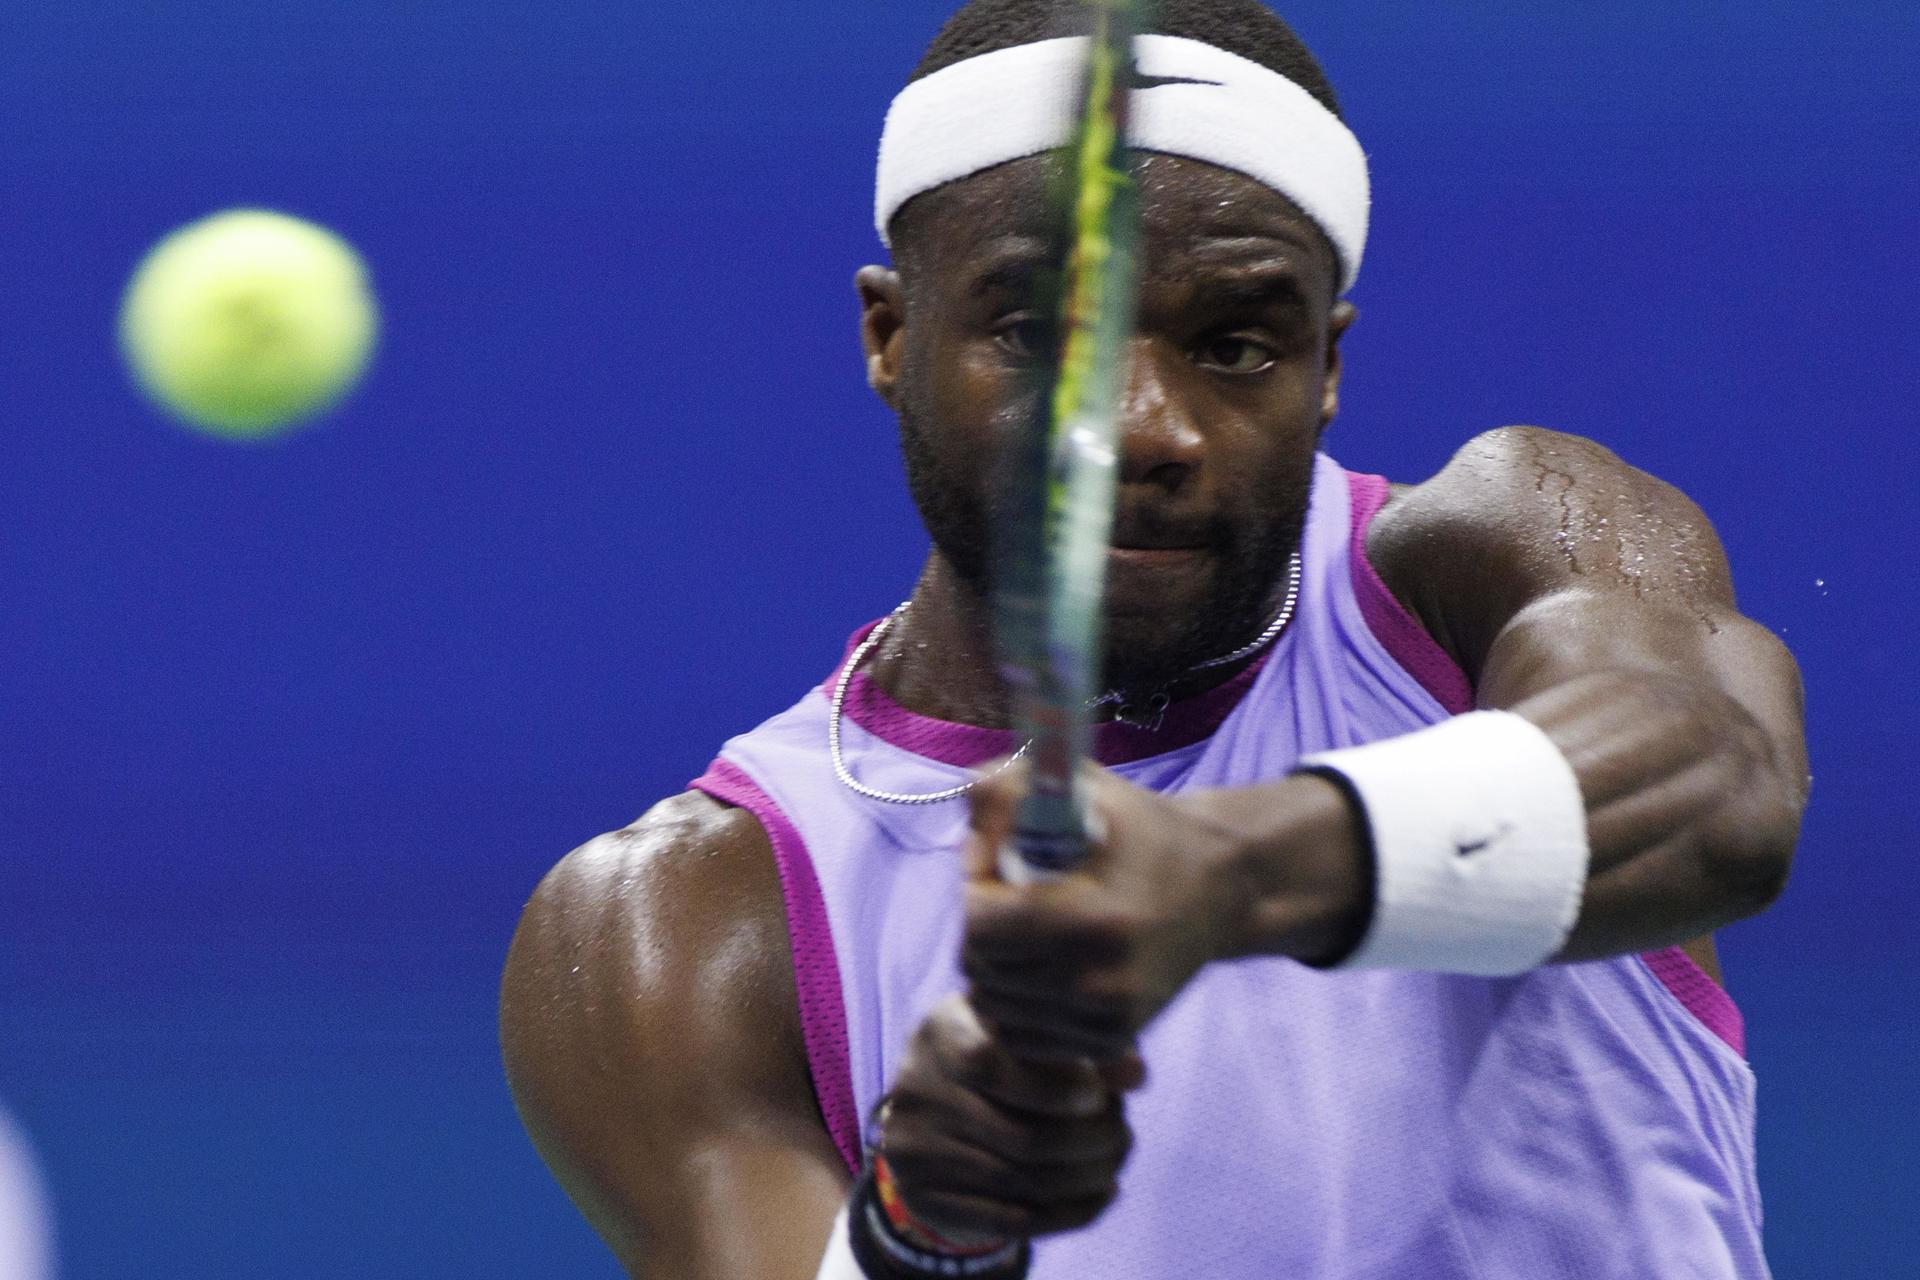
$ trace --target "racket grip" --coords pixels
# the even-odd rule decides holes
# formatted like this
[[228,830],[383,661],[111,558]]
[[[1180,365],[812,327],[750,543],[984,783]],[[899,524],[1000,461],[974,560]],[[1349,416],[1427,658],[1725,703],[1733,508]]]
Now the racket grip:
[[1010,884],[1021,885],[1053,882],[1075,871],[1085,861],[1090,845],[1101,838],[1099,814],[1082,810],[1074,799],[1064,797],[1050,804],[1044,798],[1031,796],[1022,806],[1019,825],[1012,842],[1001,847],[997,862],[1001,878]]
[[1028,860],[1017,844],[1002,845],[997,861],[997,868],[1001,879],[1010,885],[1023,886],[1053,882],[1065,877],[1070,872],[1063,868],[1045,866]]

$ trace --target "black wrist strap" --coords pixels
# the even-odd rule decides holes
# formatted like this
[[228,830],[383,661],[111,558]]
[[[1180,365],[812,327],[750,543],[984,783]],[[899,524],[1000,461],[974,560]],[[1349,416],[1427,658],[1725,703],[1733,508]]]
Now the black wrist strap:
[[869,1280],[925,1280],[929,1277],[957,1277],[966,1280],[1025,1280],[1031,1263],[1031,1246],[1021,1241],[989,1254],[968,1257],[934,1254],[902,1239],[892,1229],[879,1202],[870,1168],[863,1172],[852,1194],[849,1207],[848,1236],[853,1255]]

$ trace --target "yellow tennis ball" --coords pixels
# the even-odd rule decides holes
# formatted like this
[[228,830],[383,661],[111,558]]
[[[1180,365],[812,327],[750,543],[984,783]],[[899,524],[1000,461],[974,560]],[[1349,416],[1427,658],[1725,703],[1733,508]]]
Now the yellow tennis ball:
[[124,299],[120,320],[121,344],[138,382],[157,402],[194,427],[226,438],[257,439],[271,436],[323,412],[353,388],[366,367],[378,331],[378,310],[361,259],[345,241],[323,227],[283,214],[254,208],[217,213],[162,238],[137,268]]

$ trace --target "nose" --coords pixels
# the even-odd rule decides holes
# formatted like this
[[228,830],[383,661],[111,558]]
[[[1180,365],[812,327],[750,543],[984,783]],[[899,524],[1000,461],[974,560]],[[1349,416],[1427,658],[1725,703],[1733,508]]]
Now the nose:
[[1179,489],[1200,466],[1204,452],[1204,440],[1178,391],[1178,373],[1163,363],[1171,357],[1151,339],[1137,337],[1132,348],[1127,388],[1118,423],[1118,477],[1121,484],[1150,484],[1172,494]]

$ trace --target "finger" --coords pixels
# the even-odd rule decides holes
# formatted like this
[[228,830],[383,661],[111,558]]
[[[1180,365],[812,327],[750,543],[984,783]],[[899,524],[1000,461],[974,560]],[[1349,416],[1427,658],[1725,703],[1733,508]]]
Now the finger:
[[[1132,1149],[1133,1136],[1124,1118],[1124,1103],[1114,1094],[1101,1114],[1081,1119],[1041,1118],[1001,1110],[969,1134],[970,1139],[1016,1166],[1053,1177],[1052,1170],[1092,1166],[1116,1169]],[[1097,1183],[1068,1181],[1056,1184],[1035,1184],[1045,1189],[1061,1184],[1080,1192],[1097,1188]]]
[[[898,1149],[921,1150],[927,1141],[951,1141],[986,1152],[999,1159],[1021,1165],[1043,1165],[1123,1159],[1132,1142],[1121,1096],[1103,1082],[1099,1110],[1083,1115],[1050,1115],[1008,1105],[922,1070],[904,1075],[890,1100],[881,1134],[882,1145],[891,1160]],[[1081,1061],[1073,1064],[1074,1073],[1099,1080],[1104,1072]],[[1125,1054],[1110,1069],[1116,1080],[1129,1078]]]
[[965,948],[969,955],[1043,967],[1067,955],[1071,962],[1109,963],[1124,957],[1132,923],[1102,904],[1098,887],[1078,873],[1054,881],[1016,887],[1001,881],[972,880],[965,888]]
[[1129,1047],[1159,1007],[1137,974],[1123,967],[1100,968],[1088,966],[1036,976],[1026,970],[967,958],[963,968],[969,980],[969,997],[978,1013],[997,1029],[1010,1024],[1039,1030],[1049,1023],[1102,1036],[1120,1036]]
[[981,1015],[991,1023],[1006,1052],[1018,1059],[1041,1063],[1104,1062],[1122,1057],[1133,1049],[1134,1029],[1123,1017],[1106,1014],[1063,1017],[1056,1005],[1039,1006],[1017,1002],[995,1002],[983,1005]]
[[1113,1009],[1063,1009],[1059,999],[1040,1002],[973,991],[973,1005],[1010,1055],[1042,1061],[1071,1061],[1088,1058],[1104,1062],[1133,1052],[1134,1025],[1124,1012]]
[[1042,1115],[1087,1116],[1098,1114],[1105,1106],[1109,1094],[1095,1071],[1083,1062],[1058,1062],[1023,1059],[1013,1055],[963,999],[938,1005],[923,1026],[920,1041],[943,1075],[1005,1106]]
[[974,995],[1057,1007],[1065,1016],[1084,1011],[1089,1014],[1124,1013],[1131,1003],[1123,972],[1109,971],[1122,957],[1094,957],[1060,946],[1046,955],[1015,960],[974,949],[962,950],[962,969]]
[[[1088,1159],[1047,1164],[1017,1161],[947,1133],[889,1144],[887,1160],[903,1200],[912,1214],[930,1224],[941,1197],[998,1203],[1046,1212],[1103,1194],[1111,1187],[1126,1157],[1125,1140],[1104,1139],[1110,1150]],[[964,1224],[978,1229],[977,1222]]]

